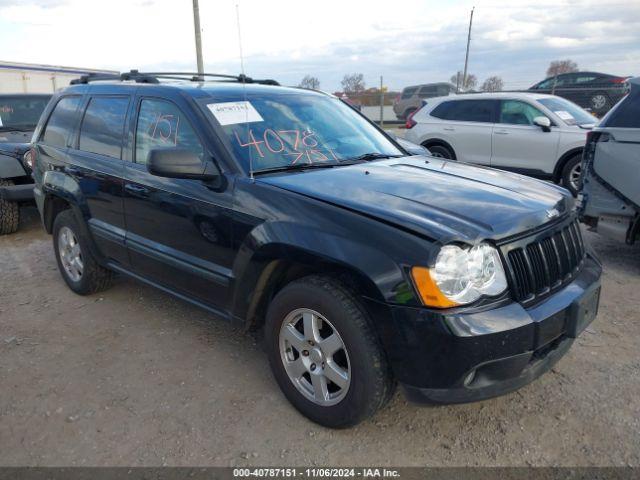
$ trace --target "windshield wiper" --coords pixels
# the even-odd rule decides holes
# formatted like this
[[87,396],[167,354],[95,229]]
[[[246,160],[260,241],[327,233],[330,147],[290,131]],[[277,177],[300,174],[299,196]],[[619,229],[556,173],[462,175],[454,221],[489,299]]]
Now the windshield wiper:
[[404,155],[395,155],[385,154],[377,152],[370,152],[372,153],[367,153],[348,159],[351,161],[368,161],[380,159],[394,158],[398,158]]
[[254,171],[254,175],[259,174],[274,173],[278,172],[291,171],[301,171],[309,169],[327,168],[331,168],[342,165],[338,163],[313,163],[311,164],[299,164],[285,165],[281,166],[262,169]]

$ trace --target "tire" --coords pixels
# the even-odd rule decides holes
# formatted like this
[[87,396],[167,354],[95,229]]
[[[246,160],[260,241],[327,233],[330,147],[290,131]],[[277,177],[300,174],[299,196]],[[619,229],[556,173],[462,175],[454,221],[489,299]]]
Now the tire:
[[[0,235],[15,233],[18,230],[20,217],[20,211],[18,203],[16,202],[0,199]],[[0,179],[0,186],[10,186],[14,185],[14,182],[10,180]]]
[[574,197],[577,195],[581,187],[581,155],[575,155],[566,162],[563,168],[561,176],[561,182],[563,186],[571,192]]
[[[53,239],[54,249],[59,270],[63,278],[71,290],[80,295],[87,295],[103,291],[110,287],[113,277],[113,272],[99,265],[89,249],[87,240],[82,236],[76,220],[71,210],[64,210],[56,216],[53,227]],[[65,251],[66,255],[63,259],[61,251]],[[75,260],[76,256],[80,261],[79,265]]]
[[[272,371],[283,393],[296,409],[311,420],[326,427],[341,428],[352,426],[371,416],[389,401],[393,393],[395,384],[385,356],[371,325],[367,314],[355,296],[340,283],[330,277],[310,276],[291,283],[279,292],[269,305],[265,326],[265,342]],[[305,337],[307,318],[315,318],[318,329],[315,343],[309,344],[310,334]],[[310,379],[320,382],[326,374],[324,397],[315,395],[316,390]],[[303,316],[297,322],[298,329],[293,343],[286,339],[293,337],[289,332],[298,315]],[[339,344],[340,340],[343,348],[330,355],[328,343]],[[342,369],[340,378],[333,374],[336,365]],[[301,368],[294,374],[288,374],[297,366]],[[330,378],[339,378],[341,387]],[[327,339],[336,341],[322,343]]]
[[589,99],[589,105],[593,112],[602,115],[608,111],[611,107],[611,101],[606,93],[602,92],[595,92]]
[[434,157],[446,159],[453,160],[455,159],[455,155],[450,149],[445,146],[436,144],[437,145],[425,146],[430,151],[432,156]]

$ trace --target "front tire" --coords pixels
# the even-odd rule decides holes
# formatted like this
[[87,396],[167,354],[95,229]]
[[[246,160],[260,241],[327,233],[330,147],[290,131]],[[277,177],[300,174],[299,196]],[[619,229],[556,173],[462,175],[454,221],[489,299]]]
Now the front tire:
[[[20,211],[18,203],[16,202],[0,199],[0,235],[15,233],[18,230],[20,217]],[[0,186],[11,186],[15,184],[12,180],[0,179]]]
[[371,325],[367,314],[355,296],[340,283],[330,277],[310,276],[291,283],[278,293],[269,306],[265,326],[265,338],[270,364],[275,377],[284,394],[296,409],[313,421],[326,427],[342,428],[354,425],[371,416],[389,400],[393,392],[394,382],[385,356]]
[[53,227],[53,237],[54,249],[59,270],[63,278],[71,290],[80,295],[89,295],[109,288],[113,278],[113,272],[99,265],[89,249],[88,243],[81,233],[76,220],[71,210],[63,210],[55,219]]

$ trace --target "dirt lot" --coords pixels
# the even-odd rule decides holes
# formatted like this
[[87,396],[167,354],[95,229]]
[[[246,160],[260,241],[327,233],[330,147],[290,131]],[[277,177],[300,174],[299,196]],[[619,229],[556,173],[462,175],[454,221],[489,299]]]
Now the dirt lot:
[[28,210],[20,232],[0,240],[0,465],[431,465],[640,465],[640,254],[640,247],[629,248],[586,234],[605,263],[600,315],[553,371],[514,394],[476,404],[442,407],[422,407],[408,404],[400,393],[374,419],[347,431],[331,431],[312,424],[290,407],[273,380],[264,354],[256,341],[200,310],[132,280],[120,277],[111,290],[92,297],[78,297],[66,288],[57,271],[49,237],[42,231],[34,210]]

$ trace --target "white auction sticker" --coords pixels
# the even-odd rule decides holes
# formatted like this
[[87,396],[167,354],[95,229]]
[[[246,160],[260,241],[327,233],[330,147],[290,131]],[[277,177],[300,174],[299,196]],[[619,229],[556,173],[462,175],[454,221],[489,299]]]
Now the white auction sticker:
[[265,121],[249,101],[239,101],[237,102],[230,102],[207,104],[207,106],[221,125],[229,125],[242,123],[259,122]]
[[554,113],[559,117],[564,120],[573,120],[574,118],[569,112],[565,111],[555,111]]
[[3,124],[1,116],[0,117],[0,127],[3,127]]

